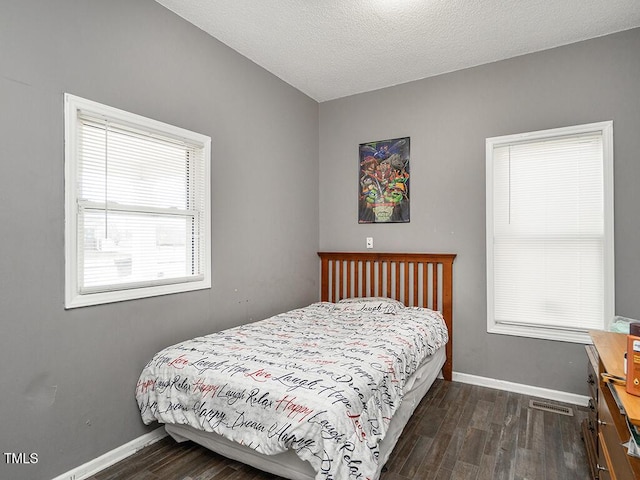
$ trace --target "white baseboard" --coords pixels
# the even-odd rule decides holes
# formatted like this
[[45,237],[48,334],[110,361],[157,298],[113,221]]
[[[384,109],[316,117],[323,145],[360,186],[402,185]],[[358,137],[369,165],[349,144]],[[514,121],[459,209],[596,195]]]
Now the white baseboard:
[[158,441],[165,437],[167,434],[163,426],[153,431],[143,435],[92,460],[61,475],[54,478],[53,480],[83,480],[124,459],[135,453],[141,449]]
[[590,397],[576,394],[516,383],[457,372],[453,372],[452,379],[459,382],[513,392],[547,399],[570,404],[584,406],[588,406],[588,402]]

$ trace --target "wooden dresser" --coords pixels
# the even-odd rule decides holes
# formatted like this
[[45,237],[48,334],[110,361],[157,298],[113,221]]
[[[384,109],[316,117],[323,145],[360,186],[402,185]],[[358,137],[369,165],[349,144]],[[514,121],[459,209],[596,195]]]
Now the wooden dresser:
[[583,424],[583,433],[593,479],[606,480],[610,479],[623,480],[640,479],[640,459],[627,455],[627,449],[621,445],[629,440],[630,435],[627,419],[633,424],[640,426],[640,397],[627,394],[625,385],[614,385],[603,380],[602,374],[606,373],[618,377],[625,377],[623,364],[627,343],[627,335],[601,331],[590,331],[590,335],[593,341],[593,346],[587,346],[588,366],[588,379],[593,406],[591,415]]

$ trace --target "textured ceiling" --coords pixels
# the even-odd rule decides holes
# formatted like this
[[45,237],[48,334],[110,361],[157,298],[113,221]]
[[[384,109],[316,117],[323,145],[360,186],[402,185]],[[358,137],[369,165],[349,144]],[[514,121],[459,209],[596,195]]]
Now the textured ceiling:
[[640,0],[268,0],[156,0],[161,4],[291,85],[320,102],[390,86],[562,45],[640,26]]

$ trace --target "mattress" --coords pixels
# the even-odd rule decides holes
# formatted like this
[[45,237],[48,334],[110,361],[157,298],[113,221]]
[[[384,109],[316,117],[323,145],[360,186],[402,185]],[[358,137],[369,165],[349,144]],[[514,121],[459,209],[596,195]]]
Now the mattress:
[[405,307],[398,302],[381,299],[336,303],[320,302],[257,322],[186,341],[158,352],[144,368],[137,385],[136,396],[143,421],[188,426],[196,431],[211,432],[270,457],[291,451],[314,468],[316,480],[326,480],[349,477],[371,479],[379,473],[384,454],[380,452],[381,441],[392,438],[392,422],[402,407],[412,410],[407,395],[427,377],[422,371],[424,365],[438,365],[442,358],[435,355],[448,341],[448,331],[439,312],[417,307]]
[[[224,437],[215,433],[198,430],[187,425],[167,424],[164,428],[170,436],[179,443],[190,440],[228,458],[247,464],[264,471],[292,480],[312,480],[316,479],[316,473],[309,463],[302,460],[291,450],[274,455],[263,455],[244,445],[228,440]],[[375,475],[371,480],[377,480],[382,469],[388,460],[403,430],[417,406],[438,376],[445,361],[445,349],[441,348],[431,356],[427,358],[411,379],[412,387],[406,392],[401,404],[392,418],[386,435],[380,444],[378,468]]]

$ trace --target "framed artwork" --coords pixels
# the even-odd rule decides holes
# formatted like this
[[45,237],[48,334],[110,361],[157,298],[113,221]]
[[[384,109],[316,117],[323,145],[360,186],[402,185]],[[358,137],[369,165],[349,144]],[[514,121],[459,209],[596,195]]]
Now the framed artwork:
[[410,221],[409,185],[410,181],[410,137],[405,137],[359,144],[359,223],[406,223]]

